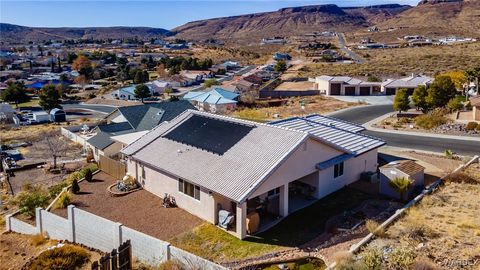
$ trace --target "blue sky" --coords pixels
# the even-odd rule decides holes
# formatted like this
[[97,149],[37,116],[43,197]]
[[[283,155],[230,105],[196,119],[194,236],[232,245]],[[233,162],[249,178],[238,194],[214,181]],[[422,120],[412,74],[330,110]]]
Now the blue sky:
[[141,0],[118,1],[110,0],[86,0],[82,1],[68,0],[59,1],[55,0],[39,0],[35,1],[13,0],[0,0],[0,22],[31,26],[55,27],[68,26],[80,27],[91,26],[146,26],[170,29],[190,21],[210,18],[245,14],[259,12],[272,11],[285,7],[331,3],[342,6],[374,5],[379,4],[394,3],[415,5],[419,0],[347,0],[343,1],[327,0],[286,0],[282,1],[264,0],[250,0],[246,1],[238,0],[185,0],[181,1]]

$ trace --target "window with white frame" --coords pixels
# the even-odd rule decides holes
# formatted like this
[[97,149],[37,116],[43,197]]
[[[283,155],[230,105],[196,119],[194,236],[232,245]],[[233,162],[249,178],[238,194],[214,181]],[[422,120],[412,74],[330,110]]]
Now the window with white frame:
[[344,162],[340,162],[342,163],[335,164],[334,167],[334,178],[337,178],[343,175],[344,171]]
[[180,192],[185,194],[197,200],[200,200],[200,187],[184,180],[183,179],[179,179],[178,184],[180,185],[178,186],[179,192]]

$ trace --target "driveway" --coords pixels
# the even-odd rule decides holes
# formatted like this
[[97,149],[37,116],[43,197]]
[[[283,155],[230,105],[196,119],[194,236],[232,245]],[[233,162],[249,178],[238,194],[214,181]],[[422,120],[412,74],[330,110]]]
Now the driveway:
[[340,100],[348,102],[362,102],[367,103],[371,105],[385,105],[389,104],[390,106],[393,104],[394,96],[390,96],[381,95],[377,96],[329,96],[331,97]]
[[353,60],[359,63],[363,63],[366,61],[362,58],[357,54],[348,48],[346,44],[345,37],[343,33],[338,33],[337,35],[340,47],[341,50],[349,57]]

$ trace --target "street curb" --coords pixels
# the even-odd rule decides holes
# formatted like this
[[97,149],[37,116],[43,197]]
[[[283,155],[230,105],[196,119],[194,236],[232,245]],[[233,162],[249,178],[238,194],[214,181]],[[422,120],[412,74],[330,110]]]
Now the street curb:
[[462,136],[454,135],[450,135],[431,133],[403,131],[394,130],[377,128],[372,126],[372,125],[385,119],[389,117],[392,113],[389,113],[374,119],[362,125],[364,127],[368,130],[377,132],[395,134],[414,136],[417,136],[435,138],[450,139],[466,141],[476,141],[480,142],[480,137]]

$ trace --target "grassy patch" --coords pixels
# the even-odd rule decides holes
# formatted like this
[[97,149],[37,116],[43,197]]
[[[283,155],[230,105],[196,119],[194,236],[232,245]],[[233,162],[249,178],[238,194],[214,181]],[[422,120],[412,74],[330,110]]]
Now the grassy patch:
[[40,106],[38,105],[39,103],[39,99],[31,99],[31,100],[27,102],[21,103],[18,104],[19,107],[31,107]]
[[190,231],[185,233],[171,240],[173,245],[210,260],[218,261],[231,260],[256,256],[281,249],[282,247],[274,245],[251,242],[247,240],[241,240],[211,224],[203,224]]

